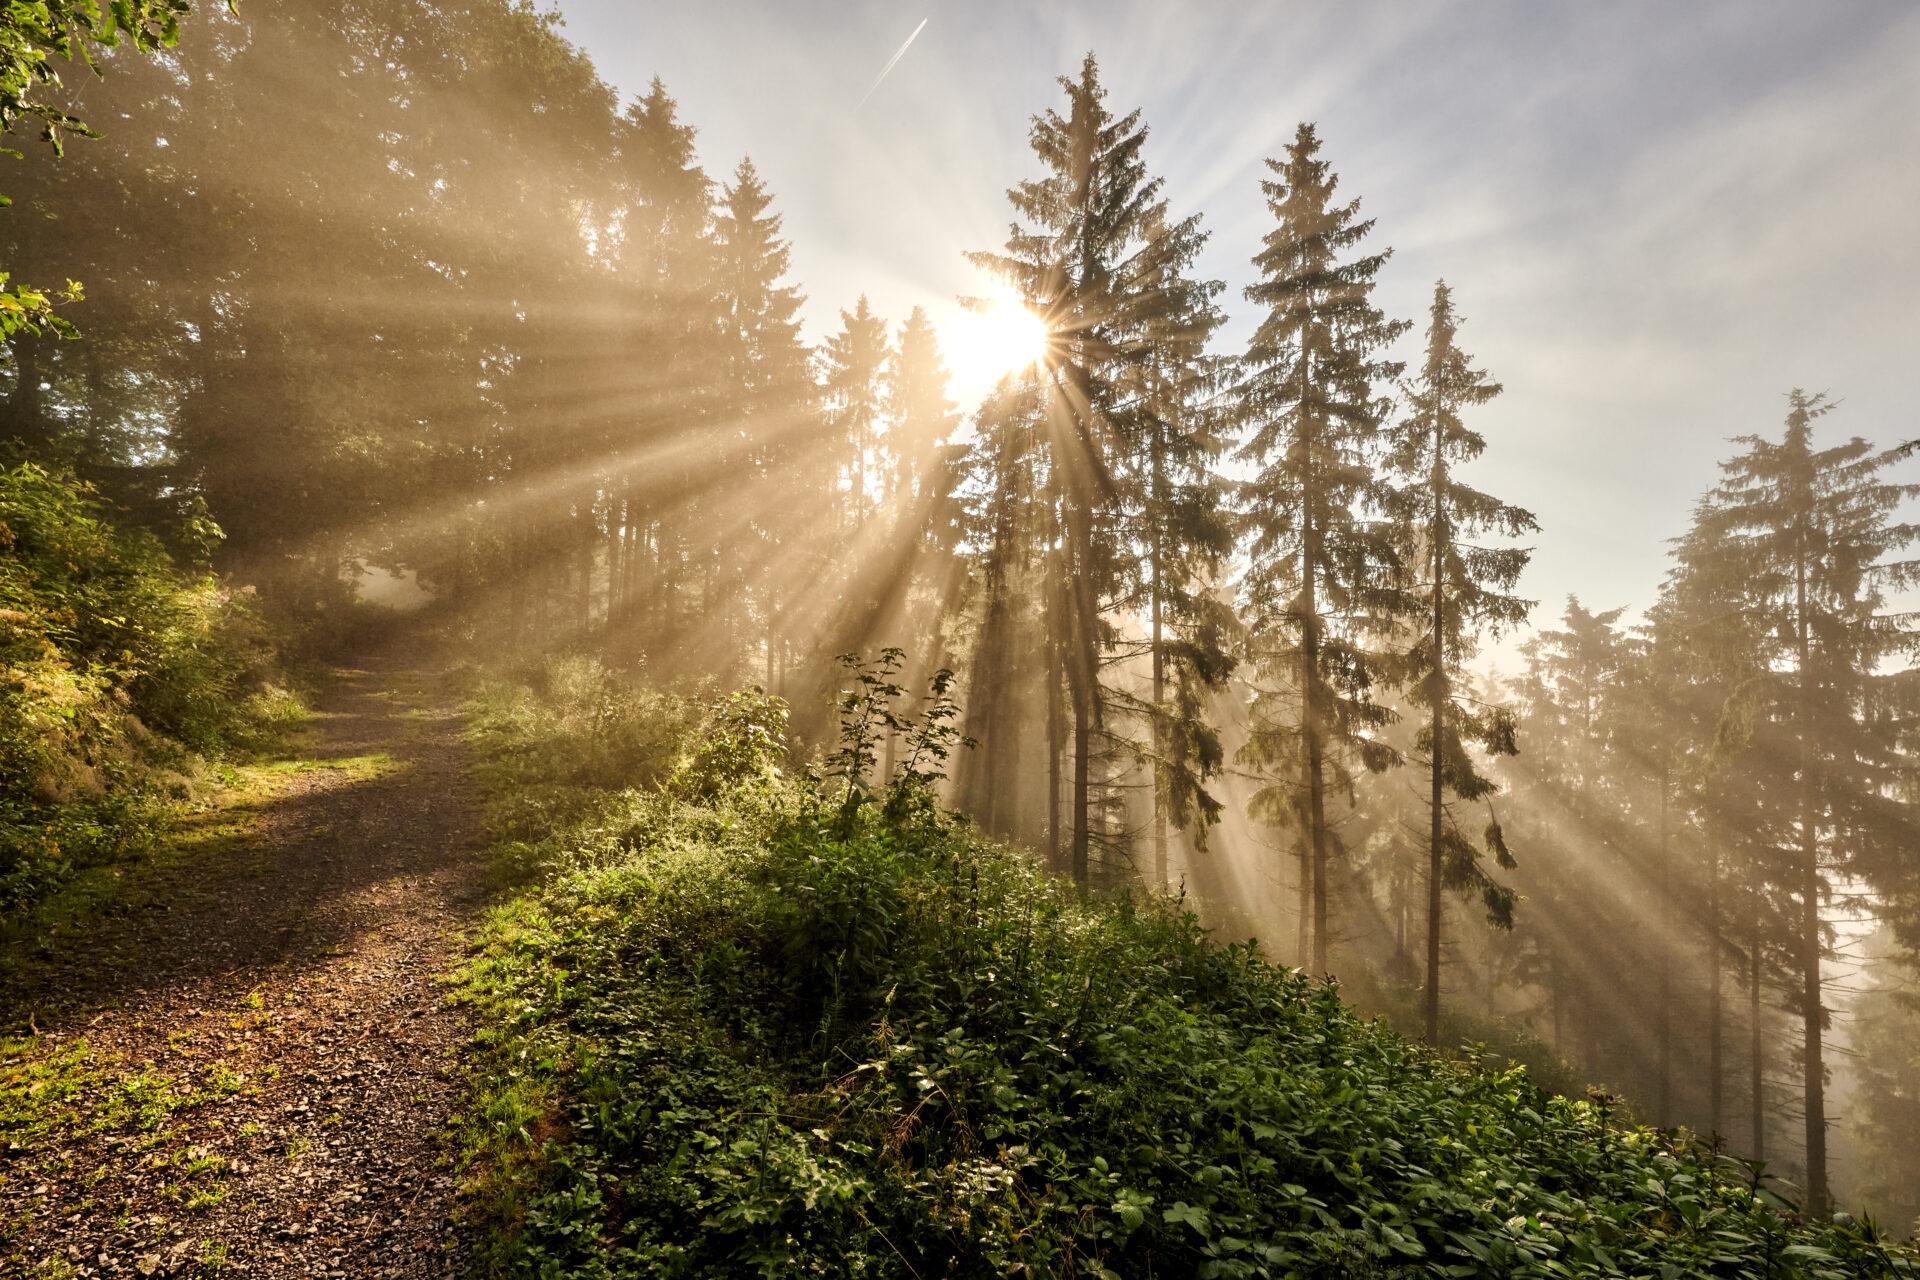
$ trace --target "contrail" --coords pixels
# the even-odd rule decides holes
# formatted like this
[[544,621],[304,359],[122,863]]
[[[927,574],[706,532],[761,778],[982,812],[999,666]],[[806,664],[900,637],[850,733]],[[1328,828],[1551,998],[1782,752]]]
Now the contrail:
[[923,18],[922,22],[916,27],[886,64],[855,108],[856,113],[872,95],[925,27],[931,18]]

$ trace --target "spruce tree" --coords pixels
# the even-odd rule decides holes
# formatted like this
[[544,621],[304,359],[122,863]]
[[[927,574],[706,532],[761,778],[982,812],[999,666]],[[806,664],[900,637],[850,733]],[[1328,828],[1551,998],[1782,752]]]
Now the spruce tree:
[[[619,462],[610,483],[616,513],[609,522],[614,534],[609,570],[613,610],[626,645],[645,652],[678,630],[677,607],[686,563],[689,507],[710,481],[704,471],[710,460],[671,450],[669,443],[710,417],[717,388],[710,386],[707,372],[718,356],[719,321],[710,225],[714,185],[696,160],[693,128],[679,120],[677,104],[657,77],[646,95],[628,107],[618,132],[623,200],[610,256],[617,280],[630,291],[624,301],[631,355],[620,361],[625,421],[616,430],[612,447]],[[644,455],[647,466],[628,461]]]
[[952,665],[939,649],[938,626],[957,603],[952,554],[960,533],[954,491],[960,477],[953,448],[946,443],[958,420],[946,391],[948,376],[931,323],[917,306],[901,329],[899,345],[889,344],[883,322],[871,315],[864,296],[822,353],[833,450],[845,459],[835,483],[835,498],[845,512],[835,531],[843,593],[832,652],[865,652],[895,646],[906,654],[902,684],[916,688],[934,671]]
[[783,633],[791,580],[811,566],[775,565],[782,543],[817,546],[824,530],[799,520],[777,527],[765,517],[773,511],[804,512],[824,509],[829,481],[818,464],[819,451],[805,448],[803,434],[814,411],[814,391],[796,316],[803,299],[797,287],[784,283],[791,258],[778,215],[770,212],[772,197],[750,160],[743,160],[722,193],[712,227],[720,334],[716,376],[720,391],[709,433],[714,480],[726,483],[725,502],[713,503],[704,521],[715,552],[707,558],[702,604],[709,634],[695,641],[702,647],[717,643],[726,652],[738,652],[744,639],[747,583],[758,580],[762,631],[769,680],[784,650]]
[[1904,626],[1883,612],[1885,587],[1907,585],[1912,569],[1885,559],[1913,541],[1916,531],[1889,518],[1920,486],[1890,483],[1880,475],[1895,458],[1857,438],[1820,450],[1813,443],[1813,425],[1835,407],[1823,396],[1791,390],[1782,439],[1751,436],[1738,438],[1743,452],[1722,464],[1723,476],[1700,516],[1700,539],[1725,558],[1723,569],[1744,581],[1747,607],[1765,628],[1764,675],[1739,691],[1729,709],[1734,731],[1772,745],[1762,760],[1773,767],[1779,784],[1764,793],[1777,835],[1775,873],[1795,904],[1791,944],[1801,1045],[1807,1212],[1827,1214],[1825,1005],[1822,968],[1827,927],[1822,905],[1838,876],[1901,879],[1919,829],[1898,793],[1908,771],[1896,719],[1881,713],[1890,676],[1882,672],[1882,661],[1912,644]]
[[1558,629],[1542,629],[1521,646],[1526,669],[1511,686],[1520,704],[1518,728],[1528,746],[1527,757],[1513,769],[1512,833],[1539,851],[1516,880],[1529,902],[1524,939],[1536,940],[1554,1046],[1592,1065],[1597,1049],[1620,1038],[1608,1034],[1620,1010],[1617,995],[1595,980],[1596,973],[1632,970],[1634,958],[1622,949],[1634,918],[1617,887],[1630,880],[1622,864],[1633,838],[1618,779],[1622,771],[1618,755],[1622,671],[1629,662],[1630,642],[1617,625],[1625,609],[1593,613],[1570,595]]
[[1144,620],[1149,679],[1145,698],[1129,697],[1146,739],[1128,744],[1150,774],[1153,883],[1168,884],[1170,835],[1176,829],[1189,832],[1196,850],[1205,849],[1207,828],[1219,820],[1222,804],[1207,788],[1225,762],[1219,734],[1210,717],[1211,704],[1235,667],[1228,640],[1237,628],[1220,579],[1233,542],[1225,482],[1213,469],[1226,446],[1222,428],[1228,423],[1217,398],[1225,362],[1207,352],[1211,339],[1225,319],[1214,300],[1224,287],[1220,282],[1192,278],[1182,269],[1197,253],[1203,238],[1193,223],[1149,235],[1173,237],[1160,279],[1151,283],[1166,303],[1149,356],[1128,372],[1122,392],[1137,406],[1138,438],[1134,455],[1118,460],[1126,472],[1127,520],[1119,536],[1139,549],[1125,606]]
[[910,523],[934,546],[951,549],[955,515],[950,504],[957,477],[955,451],[947,442],[959,423],[958,410],[947,394],[950,379],[932,322],[921,307],[915,306],[898,331],[886,380],[886,404],[889,426],[884,442],[887,464],[885,500],[897,510],[912,513]]
[[[1443,889],[1478,892],[1491,925],[1510,929],[1515,896],[1481,867],[1479,844],[1467,835],[1445,797],[1469,804],[1490,799],[1498,785],[1477,768],[1466,747],[1471,740],[1491,754],[1518,754],[1514,720],[1509,709],[1472,697],[1463,671],[1483,632],[1498,633],[1525,621],[1531,604],[1512,593],[1531,550],[1478,542],[1490,534],[1512,539],[1539,528],[1532,514],[1466,485],[1455,472],[1485,451],[1485,438],[1465,425],[1462,412],[1494,399],[1501,391],[1456,343],[1458,323],[1447,284],[1436,283],[1424,363],[1407,390],[1410,413],[1396,425],[1391,464],[1401,483],[1395,493],[1410,589],[1426,606],[1407,657],[1411,701],[1429,714],[1415,747],[1427,754],[1429,781],[1425,1034],[1430,1043],[1438,1037]],[[1501,867],[1513,866],[1498,823],[1490,811],[1483,842]]]
[[1070,871],[1081,884],[1089,879],[1097,735],[1103,731],[1109,695],[1101,680],[1102,659],[1114,642],[1107,608],[1122,589],[1129,556],[1120,541],[1129,502],[1126,460],[1139,457],[1144,406],[1130,390],[1170,326],[1185,318],[1187,298],[1174,282],[1198,249],[1197,218],[1169,221],[1160,179],[1149,178],[1140,154],[1147,136],[1138,111],[1116,118],[1107,110],[1095,60],[1088,54],[1078,78],[1059,80],[1068,100],[1066,112],[1049,111],[1035,118],[1029,139],[1047,172],[1008,191],[1018,216],[1003,252],[970,253],[970,260],[1000,277],[1048,326],[1051,336],[1046,362],[1046,482],[1059,511],[1060,529],[1052,550],[1046,599],[1053,639],[1071,708]]
[[842,329],[829,337],[821,353],[822,378],[832,451],[839,457],[837,472],[830,484],[830,492],[841,507],[838,532],[844,537],[855,531],[882,495],[874,491],[883,477],[874,474],[879,447],[886,432],[886,372],[890,357],[887,322],[873,313],[863,293],[852,312],[841,311]]
[[[988,831],[1010,837],[1023,835],[1043,845],[1050,867],[1059,867],[1058,753],[1047,759],[1048,799],[1042,823],[1024,822],[1022,781],[1035,771],[1030,756],[1032,716],[1023,716],[1023,694],[1037,686],[1049,707],[1057,697],[1047,637],[1052,609],[1033,607],[1032,600],[1046,595],[1043,561],[1051,558],[1055,511],[1046,500],[1043,457],[1045,389],[1038,369],[1002,378],[975,413],[960,495],[968,565],[972,640],[966,702],[966,734],[981,744],[961,762],[959,803]],[[1044,727],[1052,739],[1051,715]]]
[[1316,972],[1327,972],[1330,832],[1327,791],[1352,795],[1355,764],[1378,771],[1392,756],[1374,736],[1390,717],[1373,693],[1390,671],[1378,640],[1395,607],[1392,527],[1378,516],[1391,505],[1391,488],[1375,468],[1391,403],[1379,391],[1404,369],[1383,353],[1408,324],[1388,321],[1371,299],[1376,277],[1391,252],[1355,253],[1375,224],[1359,218],[1359,199],[1335,202],[1336,176],[1322,158],[1314,126],[1301,124],[1283,159],[1266,161],[1275,176],[1261,184],[1277,224],[1254,259],[1262,278],[1244,292],[1266,311],[1246,350],[1236,394],[1245,441],[1237,456],[1260,469],[1242,496],[1250,564],[1243,585],[1249,644],[1262,682],[1254,699],[1251,733],[1241,758],[1274,779],[1255,797],[1255,814],[1269,822],[1286,821],[1301,833],[1301,891],[1312,900],[1311,963]]

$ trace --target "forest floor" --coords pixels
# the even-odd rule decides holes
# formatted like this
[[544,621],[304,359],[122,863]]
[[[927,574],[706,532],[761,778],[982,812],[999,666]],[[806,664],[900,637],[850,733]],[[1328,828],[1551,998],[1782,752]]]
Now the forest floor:
[[306,739],[288,760],[229,773],[224,797],[164,841],[153,859],[113,871],[115,886],[63,918],[43,918],[38,937],[9,939],[0,966],[0,1110],[0,1276],[426,1277],[462,1271],[468,1250],[452,1220],[456,1187],[450,1121],[463,1089],[458,1056],[469,1034],[442,978],[460,959],[460,932],[485,900],[480,830],[452,699],[417,656],[370,659],[328,681]]

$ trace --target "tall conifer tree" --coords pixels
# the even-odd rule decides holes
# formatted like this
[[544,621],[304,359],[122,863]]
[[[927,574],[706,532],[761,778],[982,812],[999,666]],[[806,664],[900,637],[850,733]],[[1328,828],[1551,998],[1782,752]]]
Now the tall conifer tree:
[[873,474],[881,442],[886,432],[886,374],[891,355],[886,321],[873,313],[863,293],[852,312],[841,311],[842,329],[829,337],[820,355],[832,450],[840,457],[830,490],[841,506],[840,532],[845,535],[860,523],[882,494],[876,492],[883,477]]
[[1221,589],[1221,569],[1234,544],[1224,484],[1213,468],[1224,449],[1224,416],[1215,400],[1222,363],[1207,347],[1225,318],[1213,300],[1225,287],[1219,282],[1194,279],[1176,268],[1196,255],[1202,238],[1192,224],[1171,233],[1191,242],[1166,258],[1168,269],[1158,287],[1168,303],[1152,352],[1132,371],[1128,393],[1139,405],[1139,450],[1126,461],[1133,514],[1124,536],[1141,548],[1135,587],[1144,619],[1151,681],[1142,714],[1148,734],[1143,749],[1152,785],[1152,881],[1168,884],[1170,830],[1190,831],[1196,848],[1204,848],[1206,829],[1219,820],[1222,804],[1207,788],[1224,763],[1220,736],[1210,717],[1212,699],[1224,687],[1235,663],[1226,648],[1236,625]]
[[1388,321],[1371,299],[1375,280],[1390,251],[1354,254],[1375,223],[1359,218],[1359,200],[1335,203],[1336,176],[1322,158],[1313,125],[1301,124],[1283,159],[1266,161],[1275,178],[1261,183],[1277,225],[1254,260],[1262,278],[1244,293],[1267,309],[1243,359],[1244,375],[1235,390],[1246,438],[1238,456],[1261,469],[1243,491],[1251,562],[1244,585],[1251,648],[1263,683],[1254,700],[1252,730],[1242,758],[1278,778],[1255,797],[1256,814],[1268,821],[1287,820],[1301,833],[1301,890],[1312,901],[1311,964],[1317,973],[1327,971],[1330,833],[1326,792],[1352,794],[1354,762],[1383,769],[1392,756],[1373,736],[1390,714],[1372,695],[1389,669],[1376,641],[1394,610],[1392,527],[1376,517],[1390,505],[1391,489],[1374,470],[1391,402],[1378,391],[1404,369],[1382,353],[1408,324]]
[[[792,571],[752,574],[752,568],[772,566],[782,540],[802,541],[820,530],[789,526],[777,529],[765,517],[778,510],[803,511],[825,506],[824,480],[812,462],[817,452],[795,446],[814,408],[807,353],[799,337],[798,311],[803,299],[797,287],[785,283],[790,261],[790,247],[780,235],[781,217],[770,212],[773,198],[750,160],[741,161],[715,212],[712,232],[720,322],[721,401],[712,428],[713,454],[728,485],[726,500],[707,514],[715,547],[703,596],[709,628],[718,628],[727,651],[738,649],[746,619],[741,616],[749,576],[758,579],[767,669],[772,673],[782,641],[782,617],[789,602],[781,587]],[[804,492],[775,494],[775,489],[798,484]]]
[[[1511,928],[1514,895],[1481,868],[1480,849],[1445,802],[1448,793],[1465,804],[1488,799],[1498,787],[1476,767],[1465,745],[1472,740],[1494,755],[1518,752],[1512,712],[1470,696],[1463,665],[1476,652],[1478,638],[1523,623],[1531,604],[1512,593],[1531,550],[1476,542],[1487,533],[1513,538],[1538,529],[1533,515],[1464,484],[1455,471],[1485,451],[1484,438],[1466,426],[1461,413],[1493,399],[1501,392],[1456,344],[1457,319],[1447,284],[1436,283],[1423,365],[1407,391],[1410,412],[1396,427],[1391,465],[1402,481],[1397,493],[1410,586],[1426,607],[1416,624],[1417,638],[1408,655],[1411,700],[1429,714],[1415,747],[1428,755],[1429,813],[1425,1034],[1430,1043],[1438,1037],[1443,888],[1478,891],[1492,925]],[[1483,840],[1501,866],[1512,866],[1498,822],[1490,815]]]
[[1880,474],[1895,458],[1858,438],[1820,450],[1813,444],[1813,424],[1834,408],[1825,396],[1791,391],[1783,438],[1741,437],[1744,452],[1721,465],[1725,476],[1703,511],[1702,528],[1745,583],[1747,600],[1766,630],[1766,675],[1743,689],[1734,708],[1736,722],[1773,739],[1784,785],[1767,796],[1778,809],[1781,871],[1797,908],[1793,940],[1805,1131],[1806,1207],[1816,1217],[1828,1213],[1824,1031],[1827,1021],[1822,969],[1826,928],[1822,905],[1838,875],[1902,876],[1918,831],[1898,792],[1908,770],[1894,718],[1880,714],[1884,659],[1912,644],[1906,629],[1884,614],[1884,587],[1911,583],[1912,568],[1885,558],[1915,540],[1915,528],[1890,522],[1891,512],[1920,486],[1889,483]]
[[1101,731],[1109,698],[1101,682],[1102,658],[1113,642],[1106,608],[1121,588],[1127,558],[1116,536],[1127,508],[1125,460],[1139,456],[1143,406],[1129,391],[1171,324],[1183,319],[1186,299],[1175,282],[1198,248],[1197,218],[1169,221],[1159,179],[1149,178],[1140,154],[1147,135],[1138,111],[1116,118],[1107,110],[1095,60],[1089,54],[1078,78],[1060,79],[1068,100],[1066,114],[1051,110],[1034,119],[1029,141],[1048,172],[1011,189],[1008,197],[1025,224],[1015,223],[1004,252],[971,253],[972,262],[999,275],[1049,327],[1046,480],[1060,511],[1060,536],[1053,549],[1047,599],[1071,708],[1070,871],[1085,883],[1090,869],[1096,734]]

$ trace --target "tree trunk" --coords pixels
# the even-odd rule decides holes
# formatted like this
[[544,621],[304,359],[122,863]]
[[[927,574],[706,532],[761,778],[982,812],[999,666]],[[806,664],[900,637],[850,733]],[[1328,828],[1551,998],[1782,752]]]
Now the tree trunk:
[[1299,966],[1304,970],[1310,966],[1311,920],[1311,854],[1310,845],[1303,831],[1295,845],[1295,855],[1297,866],[1296,906],[1297,926],[1295,955]]
[[1304,547],[1302,593],[1302,726],[1304,739],[1312,902],[1312,972],[1324,977],[1328,970],[1327,942],[1328,914],[1327,858],[1322,745],[1320,728],[1318,691],[1320,642],[1315,569],[1320,551],[1310,512]]
[[[1151,742],[1154,759],[1153,772],[1154,877],[1157,884],[1164,888],[1169,884],[1167,803],[1168,787],[1165,775],[1165,681],[1163,641],[1163,534],[1156,529],[1150,556],[1151,582],[1151,629],[1152,699]],[[1156,454],[1156,483],[1159,459]]]
[[576,555],[578,586],[575,602],[575,633],[583,638],[590,633],[592,618],[592,598],[597,556],[598,526],[595,496],[590,494],[581,504],[577,516]]
[[1672,958],[1673,940],[1666,926],[1671,914],[1672,894],[1669,829],[1669,780],[1665,753],[1667,748],[1663,740],[1661,769],[1659,776],[1658,832],[1659,884],[1660,899],[1653,916],[1656,932],[1658,1002],[1658,1078],[1656,1091],[1655,1114],[1661,1127],[1672,1124],[1671,1093],[1673,1047],[1672,1026]]
[[1060,838],[1060,819],[1062,804],[1062,764],[1065,748],[1065,718],[1062,689],[1065,676],[1062,632],[1065,626],[1065,604],[1066,590],[1058,571],[1057,551],[1055,579],[1049,592],[1052,607],[1048,610],[1047,661],[1047,713],[1048,763],[1047,792],[1046,857],[1048,868],[1056,872],[1062,869],[1062,842]]
[[1091,659],[1092,637],[1088,632],[1083,563],[1071,587],[1075,603],[1069,668],[1073,718],[1073,769],[1071,803],[1071,873],[1076,884],[1084,887],[1089,883],[1090,755],[1094,696],[1092,686],[1095,675]]
[[1810,642],[1807,612],[1807,573],[1803,541],[1797,568],[1797,632],[1799,675],[1799,765],[1801,868],[1801,917],[1800,921],[1805,1131],[1807,1178],[1805,1210],[1809,1217],[1822,1220],[1828,1214],[1824,1101],[1823,1020],[1821,957],[1820,874],[1812,767],[1812,692],[1810,680]]
[[1764,1160],[1766,1148],[1764,1066],[1764,1049],[1761,990],[1762,976],[1762,945],[1760,916],[1757,905],[1753,917],[1749,956],[1750,1072],[1751,1159]]
[[1707,858],[1706,927],[1707,931],[1709,998],[1707,1026],[1708,1042],[1708,1093],[1709,1135],[1717,1140],[1722,1128],[1723,1111],[1722,980],[1722,946],[1719,895],[1720,888],[1717,850],[1710,843]]
[[1431,623],[1433,648],[1432,737],[1430,756],[1430,830],[1427,953],[1424,1032],[1428,1044],[1437,1043],[1440,1011],[1441,920],[1443,859],[1443,766],[1445,709],[1448,697],[1444,631],[1444,573],[1445,567],[1444,480],[1441,427],[1436,414],[1433,474],[1433,522]]
[[6,405],[6,432],[29,448],[44,447],[52,436],[45,419],[40,354],[43,338],[31,333],[21,332],[15,334],[11,342],[16,381]]

